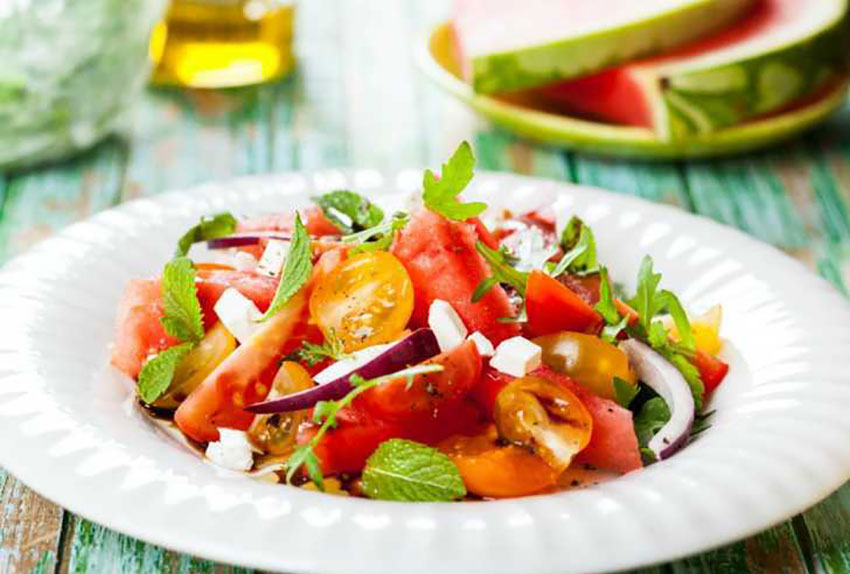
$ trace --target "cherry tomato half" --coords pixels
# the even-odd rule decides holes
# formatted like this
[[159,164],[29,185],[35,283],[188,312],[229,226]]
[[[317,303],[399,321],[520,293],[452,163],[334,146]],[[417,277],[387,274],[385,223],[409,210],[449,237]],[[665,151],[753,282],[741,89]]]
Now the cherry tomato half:
[[[300,425],[306,418],[308,411],[304,410],[295,412],[256,416],[248,431],[248,437],[253,445],[267,454],[280,455],[286,454],[294,448],[297,434]],[[271,390],[267,398],[269,400],[312,388],[315,384],[306,369],[296,362],[284,361],[274,379]]]
[[562,331],[597,332],[602,323],[602,319],[592,306],[565,285],[542,272],[535,270],[530,273],[526,289],[526,306],[529,330],[535,335],[546,335]]
[[566,331],[533,339],[543,350],[543,363],[556,371],[567,375],[596,394],[608,399],[615,399],[613,380],[617,377],[633,385],[636,384],[636,378],[629,365],[628,358],[625,353],[615,346],[593,335]]
[[499,394],[496,401],[494,416],[499,433],[502,437],[516,444],[533,450],[559,474],[570,465],[574,456],[587,446],[590,440],[593,424],[591,415],[576,395],[561,385],[540,377],[528,376],[510,382]]
[[345,351],[350,352],[396,339],[405,328],[412,314],[414,299],[412,282],[403,265],[391,254],[381,251],[357,254],[342,262],[316,285],[309,302],[311,317],[327,339],[336,338],[342,341]]
[[502,498],[524,496],[536,493],[555,484],[559,474],[541,458],[525,448],[511,444],[507,445],[500,443],[498,433],[492,425],[484,433],[474,436],[457,435],[441,443],[439,448],[450,457],[457,467],[469,492],[476,495],[489,498]]

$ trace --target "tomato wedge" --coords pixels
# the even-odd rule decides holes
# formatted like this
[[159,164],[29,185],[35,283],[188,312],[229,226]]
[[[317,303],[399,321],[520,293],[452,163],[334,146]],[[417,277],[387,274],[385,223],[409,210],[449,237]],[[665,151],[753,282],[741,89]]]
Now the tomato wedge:
[[597,332],[603,322],[598,313],[586,302],[563,284],[542,272],[536,270],[531,272],[526,286],[526,306],[529,330],[536,336],[546,335],[562,331]]
[[716,357],[697,349],[693,362],[699,372],[705,388],[705,395],[711,394],[724,380],[729,370],[729,365]]
[[473,341],[467,341],[448,352],[438,355],[423,364],[435,364],[443,366],[443,371],[415,376],[410,386],[407,380],[401,379],[389,382],[365,392],[360,399],[366,409],[377,417],[387,420],[402,420],[422,414],[431,416],[441,408],[458,400],[467,395],[476,385],[482,373],[482,359]]

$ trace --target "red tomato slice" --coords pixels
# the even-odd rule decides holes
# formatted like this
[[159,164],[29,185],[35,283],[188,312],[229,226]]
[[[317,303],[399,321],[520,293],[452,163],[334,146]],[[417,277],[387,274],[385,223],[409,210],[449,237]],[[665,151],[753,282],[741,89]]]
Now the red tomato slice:
[[395,380],[376,387],[364,393],[360,399],[366,410],[381,419],[402,421],[418,415],[432,416],[440,409],[465,397],[476,385],[482,372],[482,360],[475,344],[470,340],[447,352],[435,357],[422,364],[435,364],[443,366],[444,371],[416,376],[408,389],[408,381],[404,379]]
[[536,337],[562,331],[597,332],[602,323],[602,319],[590,305],[563,284],[540,271],[532,271],[527,284],[526,293],[526,307],[529,329]]
[[[240,222],[238,226],[238,232],[263,231],[275,231],[288,232],[292,230],[294,219],[292,212],[280,214],[270,214]],[[325,216],[323,211],[318,206],[310,206],[300,210],[305,227],[311,236],[316,237],[340,235],[339,229]]]
[[697,350],[693,362],[697,368],[705,387],[705,395],[711,394],[722,382],[725,378],[729,370],[729,365],[723,361],[707,353]]

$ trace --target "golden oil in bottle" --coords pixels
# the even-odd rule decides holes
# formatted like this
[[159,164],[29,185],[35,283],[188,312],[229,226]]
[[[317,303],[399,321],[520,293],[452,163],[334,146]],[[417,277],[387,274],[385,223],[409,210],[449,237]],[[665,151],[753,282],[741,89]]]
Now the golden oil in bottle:
[[153,82],[159,84],[174,84],[197,88],[221,88],[255,84],[279,78],[289,73],[293,69],[294,61],[292,49],[294,10],[293,2],[280,0],[173,0],[164,20],[156,26],[150,40],[150,55],[155,67]]

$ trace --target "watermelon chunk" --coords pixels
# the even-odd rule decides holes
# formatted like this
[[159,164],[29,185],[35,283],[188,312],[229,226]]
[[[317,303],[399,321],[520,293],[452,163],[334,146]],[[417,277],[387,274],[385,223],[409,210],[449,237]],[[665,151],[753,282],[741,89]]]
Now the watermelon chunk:
[[593,73],[641,57],[654,55],[688,43],[724,28],[743,15],[753,4],[754,0],[514,0],[456,0],[453,19],[458,49],[466,64],[466,76],[479,93],[505,93],[532,88]]
[[537,92],[546,100],[568,111],[615,123],[651,128],[662,141],[678,141],[707,134],[754,119],[785,111],[799,102],[821,93],[838,83],[847,71],[847,55],[844,25],[849,0],[760,0],[745,18],[727,30],[663,56],[624,65],[593,75],[542,89]]
[[[132,378],[138,375],[146,358],[179,342],[166,334],[159,320],[164,315],[160,281],[156,279],[130,281],[119,306],[116,322],[116,335],[111,361],[114,366]],[[276,291],[278,280],[256,274],[236,271],[215,269],[198,271],[196,281],[206,329],[218,320],[213,308],[218,299],[227,288],[233,287],[252,300],[262,310],[267,309]]]
[[437,299],[445,300],[454,307],[470,332],[480,331],[495,344],[521,333],[519,325],[499,322],[500,318],[515,316],[515,310],[502,286],[495,286],[479,301],[473,304],[472,296],[479,283],[491,275],[488,264],[474,247],[479,238],[474,224],[450,221],[426,209],[420,209],[412,215],[411,220],[399,234],[391,250],[407,269],[414,286],[414,308],[412,318],[413,326],[427,326],[428,311],[432,302]]

